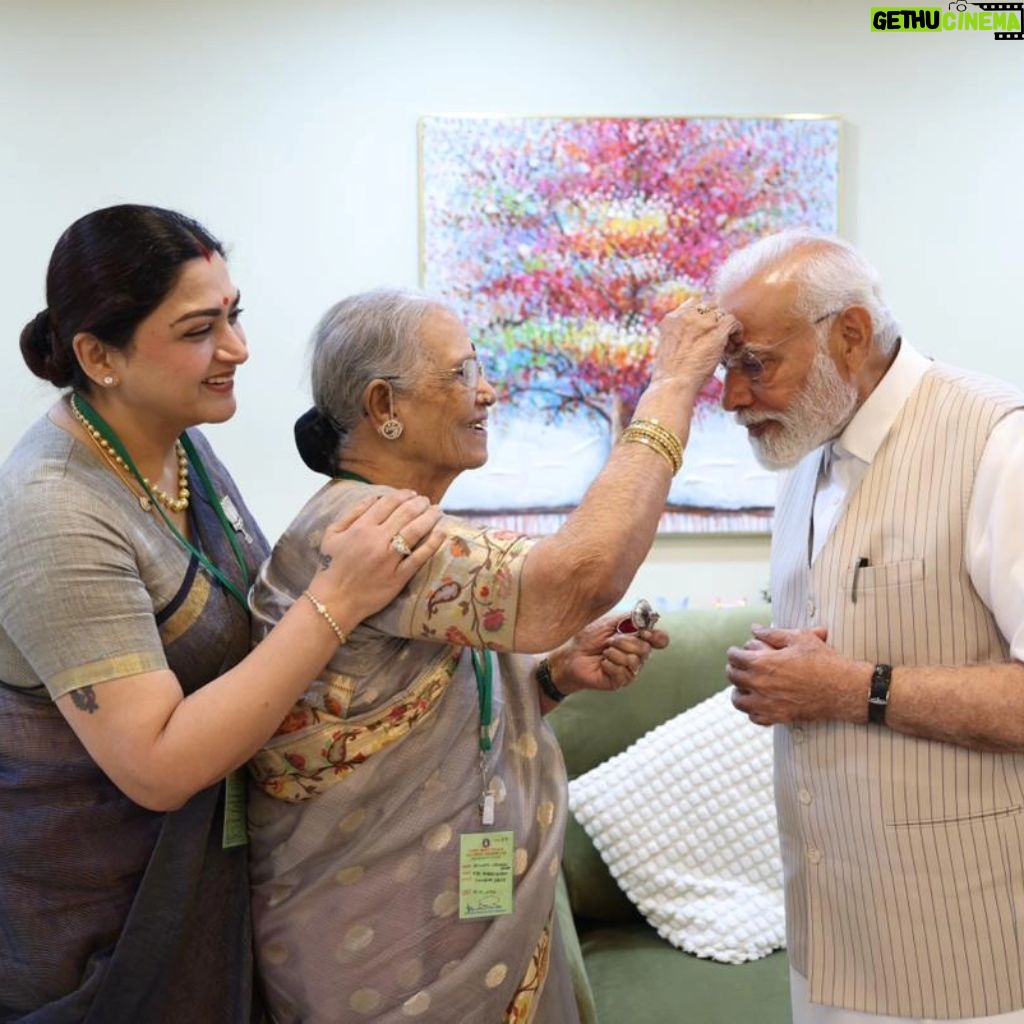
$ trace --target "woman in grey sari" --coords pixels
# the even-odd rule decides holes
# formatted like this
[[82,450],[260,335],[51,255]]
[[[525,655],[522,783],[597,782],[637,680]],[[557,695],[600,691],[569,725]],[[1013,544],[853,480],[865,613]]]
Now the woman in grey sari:
[[[445,542],[390,605],[357,627],[251,764],[255,786],[250,805],[257,954],[272,1013],[278,1022],[431,1021],[440,1024],[569,1024],[579,1019],[552,910],[566,814],[566,780],[560,752],[541,715],[565,695],[582,688],[614,688],[632,681],[652,647],[668,643],[657,630],[618,634],[614,618],[595,620],[620,599],[649,547],[674,473],[678,470],[697,393],[718,362],[735,321],[690,302],[663,320],[654,375],[631,424],[582,502],[555,536],[533,539],[444,517]],[[495,397],[464,328],[448,309],[422,296],[376,291],[343,301],[327,313],[315,334],[312,372],[315,407],[296,426],[299,449],[308,464],[332,477],[293,521],[261,572],[251,598],[257,639],[265,635],[295,602],[313,566],[324,525],[366,496],[409,486],[439,502],[455,476],[487,459],[487,412]],[[400,532],[390,542],[401,552],[416,550]]]
[[[228,419],[234,413],[233,375],[248,357],[238,300],[219,242],[197,223],[173,211],[133,205],[97,210],[76,221],[57,241],[47,277],[47,307],[26,326],[20,340],[26,363],[36,375],[68,391],[22,436],[0,470],[0,565],[0,897],[0,1021],[39,1024],[244,1024],[263,1017],[253,978],[244,810],[245,776],[236,774],[339,645],[337,635],[396,594],[417,568],[385,548],[395,527],[424,538],[434,519],[425,500],[400,491],[324,530],[321,557],[338,564],[306,575],[307,592],[263,648],[251,652],[246,592],[268,548],[229,475],[196,426]],[[411,557],[425,560],[440,534]]]

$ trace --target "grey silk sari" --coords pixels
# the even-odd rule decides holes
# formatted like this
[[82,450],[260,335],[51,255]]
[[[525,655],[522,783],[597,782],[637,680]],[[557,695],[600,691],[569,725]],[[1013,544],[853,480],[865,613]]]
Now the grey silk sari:
[[[518,535],[479,529],[448,518],[448,541],[397,600],[358,628],[253,763],[254,792],[250,799],[254,912],[260,969],[275,1020],[311,1024],[353,1021],[572,1024],[578,1019],[552,911],[566,815],[566,778],[557,744],[541,717],[532,659],[501,653],[495,657],[493,744],[481,767],[479,702],[469,647],[507,650],[514,634],[521,568],[531,543]],[[271,628],[304,587],[314,567],[320,535],[327,524],[369,491],[369,485],[337,480],[316,494],[278,543],[255,588],[253,599],[257,639]],[[479,805],[485,777],[497,803],[494,828],[514,832],[514,910],[511,915],[472,921],[458,919],[459,835],[484,831]]]
[[[53,697],[89,684],[102,703],[103,681],[167,665],[188,694],[237,663],[249,650],[250,627],[247,612],[190,557],[95,455],[44,419],[27,434],[0,472],[0,494],[6,514],[0,530],[0,552],[7,576],[0,604],[0,1003],[0,1021],[24,1024],[162,1024],[245,1024],[255,1017],[246,848],[223,849],[224,783],[198,793],[179,810],[164,814],[147,811],[123,795],[94,763],[53,703]],[[192,483],[194,536],[206,554],[242,586],[240,572],[213,510],[194,479]],[[228,494],[244,514],[242,499],[200,435],[192,434],[219,495]],[[246,518],[251,541],[242,545],[251,576],[268,550],[259,530]]]

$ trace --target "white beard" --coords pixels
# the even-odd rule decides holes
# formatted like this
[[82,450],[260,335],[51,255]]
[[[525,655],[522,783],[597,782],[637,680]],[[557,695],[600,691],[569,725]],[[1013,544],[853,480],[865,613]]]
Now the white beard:
[[768,421],[778,425],[760,436],[748,435],[757,461],[767,469],[778,470],[791,467],[816,448],[840,434],[856,410],[858,394],[855,386],[844,381],[828,353],[819,348],[805,384],[788,409],[782,412],[761,413],[742,410],[736,413],[737,422],[746,427]]

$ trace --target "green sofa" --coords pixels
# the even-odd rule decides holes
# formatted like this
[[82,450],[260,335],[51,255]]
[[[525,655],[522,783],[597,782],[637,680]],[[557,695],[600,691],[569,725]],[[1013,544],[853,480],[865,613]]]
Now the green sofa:
[[[573,931],[579,944],[569,952],[578,965],[577,994],[587,1024],[789,1024],[788,960],[784,950],[739,966],[693,957],[662,940],[618,887],[586,833],[570,814],[566,838],[559,909],[561,925],[573,947]],[[654,727],[724,688],[725,648],[748,639],[750,623],[771,621],[767,607],[721,610],[690,610],[664,615],[659,625],[672,637],[669,649],[654,653],[639,680],[629,688],[612,694],[588,692],[574,695],[547,717],[562,747],[570,780],[619,753]]]

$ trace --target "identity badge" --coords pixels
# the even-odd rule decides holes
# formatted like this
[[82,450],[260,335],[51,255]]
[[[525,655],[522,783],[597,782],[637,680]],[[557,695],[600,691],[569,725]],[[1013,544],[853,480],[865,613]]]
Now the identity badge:
[[460,834],[459,879],[459,918],[466,920],[495,917],[513,913],[514,835],[512,831]]

